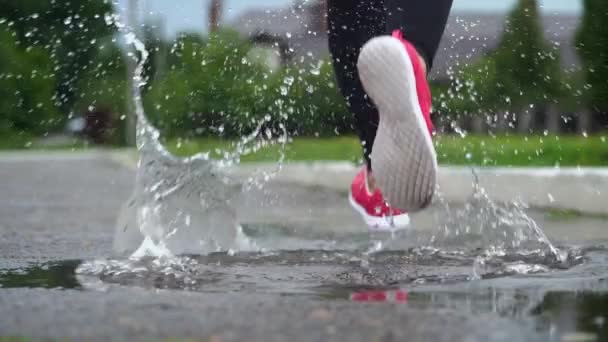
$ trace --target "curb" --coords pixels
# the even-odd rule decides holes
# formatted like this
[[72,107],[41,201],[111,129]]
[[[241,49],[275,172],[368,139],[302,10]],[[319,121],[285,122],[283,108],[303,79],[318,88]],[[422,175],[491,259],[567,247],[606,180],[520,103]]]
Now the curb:
[[[492,199],[502,202],[520,200],[532,207],[575,211],[584,214],[608,216],[608,168],[550,168],[475,168],[475,173],[481,186],[485,188]],[[284,164],[281,171],[274,177],[273,182],[294,184],[309,187],[320,187],[347,193],[351,180],[360,168],[349,162],[291,162]],[[0,162],[32,161],[41,160],[90,160],[99,158],[108,159],[116,163],[132,169],[136,168],[136,153],[132,148],[122,150],[95,150],[68,152],[9,152],[0,154]],[[472,192],[475,177],[472,168],[459,166],[440,166],[438,180],[441,196],[450,202],[461,203],[467,201]],[[257,172],[273,172],[278,168],[276,163],[245,163],[228,172],[238,179],[244,180]]]
[[[440,166],[438,180],[441,196],[450,202],[461,203],[467,201],[472,192],[476,175],[481,186],[486,189],[492,199],[503,202],[520,200],[532,207],[575,211],[586,214],[601,215],[608,215],[608,168],[475,168],[456,166]],[[279,182],[328,188],[340,191],[347,191],[354,176],[359,168],[348,162],[316,162],[312,163],[287,163],[274,180]],[[264,164],[246,164],[240,166],[234,174],[238,177],[244,177],[256,171],[271,171],[277,166]]]
[[[608,168],[557,168],[553,167],[541,168],[495,168],[474,168],[463,166],[440,166],[438,177],[440,193],[447,202],[462,203],[467,201],[473,190],[475,175],[493,200],[504,202],[520,200],[532,207],[574,211],[583,214],[608,216]],[[310,187],[321,187],[347,193],[351,181],[360,168],[350,162],[293,162],[284,164],[281,171],[274,177],[273,182],[293,184]],[[270,163],[243,163],[229,172],[238,179],[246,179],[256,172],[274,172],[278,164]],[[119,156],[123,163],[134,167],[133,154],[127,155],[123,152],[114,152],[114,160]]]

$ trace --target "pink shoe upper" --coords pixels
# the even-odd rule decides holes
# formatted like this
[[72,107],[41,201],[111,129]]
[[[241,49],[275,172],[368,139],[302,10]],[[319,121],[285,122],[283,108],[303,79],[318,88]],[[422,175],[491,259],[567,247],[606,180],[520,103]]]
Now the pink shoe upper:
[[398,39],[403,43],[412,63],[416,81],[416,88],[419,104],[426,123],[429,130],[429,134],[432,135],[433,125],[430,114],[431,111],[432,101],[431,93],[423,63],[421,62],[416,48],[409,42],[403,38],[403,33],[399,30],[394,30],[392,36],[397,39]]
[[351,185],[351,194],[356,203],[366,210],[368,215],[376,217],[383,217],[394,216],[404,214],[404,212],[390,207],[386,202],[381,192],[377,189],[372,193],[368,190],[367,181],[367,169],[364,167],[355,177]]

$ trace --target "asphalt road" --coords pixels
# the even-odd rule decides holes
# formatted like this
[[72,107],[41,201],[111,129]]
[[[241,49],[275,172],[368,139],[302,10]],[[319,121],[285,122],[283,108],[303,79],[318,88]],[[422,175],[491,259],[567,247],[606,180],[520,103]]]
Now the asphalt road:
[[[469,297],[457,295],[453,301],[460,303],[454,307],[432,305],[424,307],[393,302],[376,303],[351,301],[347,283],[340,277],[350,266],[326,264],[314,267],[295,263],[290,267],[271,269],[257,268],[256,272],[236,274],[234,282],[215,268],[225,285],[189,291],[174,289],[156,289],[152,286],[124,286],[101,281],[94,277],[76,277],[68,267],[67,276],[79,283],[76,288],[66,289],[25,284],[21,286],[0,286],[0,336],[23,336],[80,341],[152,341],[179,338],[207,341],[476,341],[503,341],[546,340],[548,335],[526,319],[518,319],[491,308],[463,310]],[[92,260],[110,257],[117,212],[132,191],[134,171],[101,155],[95,153],[71,156],[33,156],[29,158],[0,158],[0,274],[20,270],[24,272],[34,264],[72,260]],[[344,203],[344,194],[318,189],[290,189],[278,187],[273,209],[261,214],[258,209],[243,215],[252,221],[264,221],[264,217],[273,216],[281,223],[293,218],[295,225],[312,226],[322,229],[323,225],[342,225],[339,229],[355,231],[362,226]],[[565,238],[573,223],[555,223],[549,233],[565,240],[580,241],[590,236],[600,242],[608,236],[601,228],[605,226],[605,220],[587,220],[582,224],[589,229]],[[401,269],[397,265],[388,265],[404,275],[416,272],[416,265]],[[328,289],[332,283],[340,283],[340,295]],[[281,285],[302,286],[294,291],[281,291]],[[229,284],[246,284],[242,277],[248,277],[252,286],[238,286]],[[297,206],[297,214],[283,208]],[[593,277],[593,283],[602,281]]]

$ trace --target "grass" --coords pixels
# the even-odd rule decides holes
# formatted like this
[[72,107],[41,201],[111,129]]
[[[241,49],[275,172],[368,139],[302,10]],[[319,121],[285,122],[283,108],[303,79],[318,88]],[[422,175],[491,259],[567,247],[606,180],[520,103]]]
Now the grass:
[[452,136],[438,137],[436,141],[439,163],[464,165],[500,166],[608,166],[608,138],[601,136],[584,137],[580,136],[469,136],[463,138]]
[[[354,162],[361,159],[361,150],[360,145],[357,139],[353,137],[337,137],[335,138],[297,138],[292,142],[286,145],[284,153],[286,160],[295,161],[324,161],[345,160]],[[181,156],[188,156],[200,152],[209,152],[216,158],[221,156],[220,151],[232,151],[234,144],[232,141],[206,138],[205,139],[187,140],[188,141],[175,140],[167,142],[167,146],[170,151]],[[276,161],[280,156],[281,145],[272,145],[263,148],[256,153],[245,155],[240,159],[245,162]]]
[[588,215],[584,215],[576,210],[562,209],[545,209],[545,215],[548,220],[555,221],[566,221],[578,219],[584,216],[590,217]]
[[35,137],[31,135],[22,133],[10,133],[0,131],[0,151],[5,150],[54,150],[77,149],[83,149],[88,147],[88,145],[84,140],[76,138],[71,139],[67,139],[63,142],[51,144],[43,144],[40,137]]
[[[434,140],[440,164],[490,166],[608,166],[608,138],[601,136],[575,136],[468,136],[464,138],[457,136],[439,136]],[[291,161],[336,160],[361,161],[361,150],[359,140],[354,137],[337,137],[335,138],[297,138],[285,148],[285,159]],[[209,151],[217,157],[217,150],[231,150],[231,141],[215,139],[198,139],[185,141],[170,141],[167,145],[172,152],[182,156],[190,155],[203,151]],[[279,146],[270,146],[258,152],[244,156],[242,160],[246,162],[257,161],[276,161],[279,156]]]
[[5,150],[22,149],[27,148],[31,145],[33,140],[31,136],[26,134],[7,133],[7,132],[0,131],[0,150]]
[[582,218],[602,220],[604,221],[608,220],[608,214],[600,213],[584,213],[576,210],[568,209],[546,208],[537,208],[544,212],[546,218],[551,221],[560,221],[560,222],[576,220]]
[[[494,166],[580,166],[595,167],[608,166],[608,137],[600,135],[585,137],[576,135],[568,136],[522,136],[518,135],[488,136],[467,136],[463,138],[459,136],[446,135],[436,137],[435,142],[439,163],[455,165]],[[329,138],[295,138],[285,149],[285,158],[289,161],[344,161],[361,162],[361,149],[358,138],[351,136]],[[220,151],[233,151],[234,142],[215,138],[201,138],[188,140],[174,139],[165,143],[171,151],[182,156],[192,155],[199,152],[209,152],[216,157],[221,157]],[[57,149],[75,149],[86,148],[86,144],[77,140],[56,146],[46,146],[36,143],[37,139],[24,135],[0,135],[0,150]],[[242,157],[243,162],[278,161],[281,148],[277,145],[266,147],[255,153],[248,154]]]

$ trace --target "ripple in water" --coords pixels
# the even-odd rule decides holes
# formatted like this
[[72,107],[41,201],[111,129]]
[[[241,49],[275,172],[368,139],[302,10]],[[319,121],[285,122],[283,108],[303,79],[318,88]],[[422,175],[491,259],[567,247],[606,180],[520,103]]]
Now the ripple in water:
[[136,260],[115,259],[84,262],[78,269],[79,280],[85,287],[99,279],[105,284],[127,285],[148,288],[177,289],[207,292],[267,292],[289,294],[304,294],[314,292],[320,287],[397,287],[442,284],[452,284],[482,279],[492,279],[515,275],[531,275],[567,269],[583,262],[584,254],[579,250],[569,250],[565,261],[558,261],[541,253],[533,253],[486,258],[483,264],[479,264],[479,256],[474,253],[450,253],[436,249],[424,248],[413,248],[402,251],[384,251],[365,257],[358,251],[329,251],[309,250],[266,252],[242,252],[234,254],[225,252],[167,258],[144,257]]

